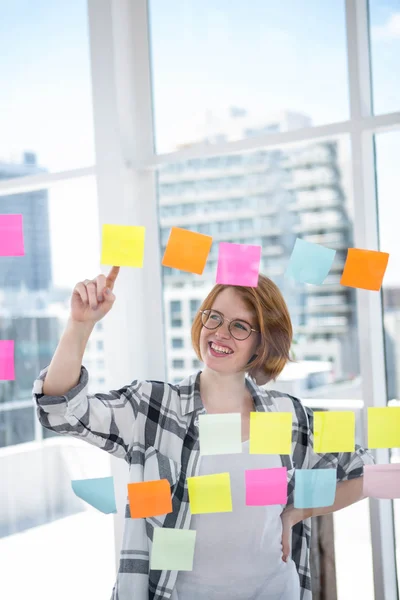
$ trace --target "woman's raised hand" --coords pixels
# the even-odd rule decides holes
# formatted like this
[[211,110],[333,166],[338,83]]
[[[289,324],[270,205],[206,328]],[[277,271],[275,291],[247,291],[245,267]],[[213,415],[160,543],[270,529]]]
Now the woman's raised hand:
[[114,285],[121,267],[113,266],[107,277],[101,274],[92,280],[87,279],[76,284],[71,297],[71,312],[70,317],[72,321],[83,323],[95,323],[103,318],[111,309],[115,300],[115,296],[113,292]]

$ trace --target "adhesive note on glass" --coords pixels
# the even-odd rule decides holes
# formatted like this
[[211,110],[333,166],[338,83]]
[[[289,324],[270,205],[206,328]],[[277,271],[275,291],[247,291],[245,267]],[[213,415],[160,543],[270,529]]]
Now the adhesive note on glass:
[[20,214],[2,214],[0,217],[0,256],[24,256],[25,254],[24,248],[23,225],[23,216]]
[[199,431],[200,455],[212,455],[242,453],[241,424],[241,417],[240,413],[229,413],[227,414],[215,414],[199,415]]
[[124,266],[139,268],[143,268],[145,235],[145,227],[141,226],[129,226],[105,224],[102,228],[102,242],[101,265]]
[[287,467],[278,467],[280,468],[257,469],[245,471],[246,492],[246,505],[255,506],[262,506],[280,504],[286,505],[287,501]]
[[116,506],[113,477],[106,477],[104,478],[99,478],[79,480],[74,480],[71,482],[74,493],[80,498],[98,510],[106,514],[115,513],[117,512]]
[[306,283],[318,285],[322,284],[329,272],[333,263],[335,257],[336,251],[327,247],[297,238],[286,270],[285,275],[291,277],[300,283]]
[[250,412],[250,439],[249,454],[291,454],[292,432],[292,414],[288,412]]
[[218,474],[208,475],[187,478],[189,499],[190,503],[190,509],[192,514],[227,512],[232,512],[232,501],[230,479],[229,473],[222,473]]
[[387,266],[389,257],[389,253],[353,248],[349,248],[340,283],[341,285],[375,291],[379,291],[381,287],[383,279]]
[[332,506],[334,502],[336,493],[336,485],[337,473],[336,469],[295,469],[294,508],[315,508],[328,506]]
[[165,528],[159,528],[153,529],[153,538],[150,562],[150,570],[181,571],[191,571],[193,567],[194,553],[196,537],[196,531],[192,530],[188,530]]
[[374,449],[379,448],[400,448],[400,407],[374,407],[372,408],[368,408],[368,448]]
[[0,380],[4,381],[9,380],[15,380],[14,348],[14,340],[0,340]]
[[393,499],[400,498],[400,464],[386,464],[382,465],[364,465],[363,488],[363,492],[364,496],[382,499]]
[[220,284],[253,287],[257,287],[260,267],[261,251],[261,246],[223,242],[219,244],[218,264],[217,269],[216,283]]
[[128,494],[131,518],[141,518],[165,515],[172,512],[172,507],[171,490],[170,485],[167,479],[159,479],[161,480],[148,481],[128,484]]
[[355,413],[352,411],[314,411],[314,452],[319,453],[354,452],[355,448]]
[[202,275],[212,244],[212,237],[210,236],[176,227],[172,227],[162,261],[162,265],[168,267],[178,269],[183,271]]

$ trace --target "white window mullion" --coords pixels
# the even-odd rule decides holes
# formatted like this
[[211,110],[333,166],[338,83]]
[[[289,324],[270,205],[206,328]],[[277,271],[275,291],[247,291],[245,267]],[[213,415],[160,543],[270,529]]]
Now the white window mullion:
[[[355,213],[354,226],[355,246],[367,249],[379,249],[375,170],[374,135],[372,131],[363,128],[363,120],[372,118],[372,85],[371,78],[368,9],[368,0],[346,0],[347,44],[350,102],[350,118],[353,124],[351,133],[353,189]],[[364,422],[366,431],[368,407],[386,406],[387,397],[386,386],[381,293],[357,289],[357,306],[359,345],[364,406]],[[370,519],[373,560],[375,598],[382,600],[391,600],[397,598],[396,570],[393,509],[390,502],[370,499]],[[378,463],[388,463],[390,458],[388,450],[373,451]]]
[[[104,321],[107,380],[110,389],[129,383],[135,379],[165,379],[165,361],[163,329],[161,271],[159,248],[155,173],[151,171],[136,171],[132,168],[153,150],[153,135],[147,12],[147,0],[88,0],[89,18],[98,195],[100,225],[107,223],[129,225],[142,225],[146,227],[144,269],[122,268],[115,289],[117,299],[113,309]],[[118,513],[115,518],[116,562],[121,548],[127,490],[127,464],[112,459]]]

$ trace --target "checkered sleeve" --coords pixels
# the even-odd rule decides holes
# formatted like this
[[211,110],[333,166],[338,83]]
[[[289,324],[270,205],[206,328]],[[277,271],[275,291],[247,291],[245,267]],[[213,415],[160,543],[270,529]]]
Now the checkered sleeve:
[[354,452],[332,453],[317,454],[313,449],[314,443],[314,414],[312,409],[303,406],[308,423],[308,440],[306,456],[306,464],[303,466],[310,469],[337,468],[337,481],[343,481],[348,480],[362,476],[364,465],[369,465],[374,463],[374,459],[371,453],[367,450],[356,444]]
[[62,396],[52,396],[43,394],[43,387],[48,367],[41,371],[33,386],[33,398],[36,404],[38,418],[42,426],[57,433],[78,437],[120,458],[126,458],[132,435],[134,422],[140,409],[141,402],[150,396],[151,386],[149,382],[133,381],[130,385],[105,393],[88,394],[88,387],[89,376],[86,368],[82,365],[78,384]]

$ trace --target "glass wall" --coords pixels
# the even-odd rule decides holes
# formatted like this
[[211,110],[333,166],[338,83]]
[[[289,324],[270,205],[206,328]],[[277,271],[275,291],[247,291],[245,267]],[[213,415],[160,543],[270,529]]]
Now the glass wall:
[[167,4],[161,0],[149,0],[153,79],[156,152],[168,152],[190,145],[234,140],[345,120],[349,117],[346,54],[345,2],[341,0],[326,5],[317,0],[276,2],[272,0],[253,0],[251,6],[240,0],[222,0],[217,3],[210,0],[170,0]]

